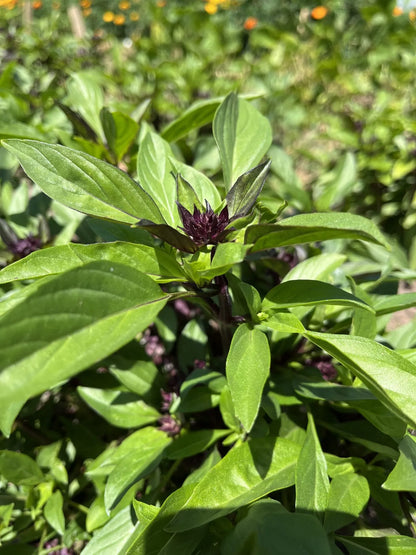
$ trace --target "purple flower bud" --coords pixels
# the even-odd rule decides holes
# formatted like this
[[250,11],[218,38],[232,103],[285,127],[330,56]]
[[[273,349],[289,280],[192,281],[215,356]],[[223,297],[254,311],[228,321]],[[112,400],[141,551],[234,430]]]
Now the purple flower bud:
[[206,211],[202,212],[194,205],[193,215],[183,206],[177,202],[178,209],[183,225],[182,229],[192,240],[198,247],[210,244],[217,244],[223,239],[226,233],[225,229],[229,223],[228,208],[226,207],[217,215],[213,210],[208,201],[205,201],[206,205]]
[[160,391],[162,399],[161,408],[162,412],[168,412],[172,403],[173,397],[173,393],[164,391],[162,388]]
[[181,427],[180,423],[171,415],[163,415],[158,421],[160,425],[158,430],[165,432],[169,437],[173,437],[179,434]]

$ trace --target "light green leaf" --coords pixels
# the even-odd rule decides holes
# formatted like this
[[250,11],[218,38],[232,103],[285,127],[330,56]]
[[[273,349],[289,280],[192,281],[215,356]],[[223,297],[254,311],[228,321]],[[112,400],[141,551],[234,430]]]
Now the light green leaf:
[[158,411],[137,398],[134,394],[129,393],[118,390],[106,390],[95,388],[83,387],[79,386],[77,390],[82,399],[96,412],[111,424],[118,427],[126,428],[141,427],[156,421],[160,416]]
[[235,265],[243,261],[250,246],[239,243],[231,243],[221,243],[217,245],[216,250],[209,269],[201,271],[200,275],[204,277],[205,279],[210,280],[217,276],[224,274]]
[[39,466],[32,458],[25,454],[6,450],[0,450],[0,474],[8,481],[17,485],[28,486],[36,485],[44,480],[44,476]]
[[140,480],[148,476],[160,462],[164,451],[171,441],[171,440],[164,432],[154,429],[152,441],[139,444],[121,459],[109,475],[104,494],[104,501],[107,512],[114,508],[128,490],[131,487]]
[[325,176],[321,183],[319,183],[315,189],[315,205],[318,211],[323,211],[329,210],[333,207],[344,200],[349,194],[357,182],[357,175],[356,160],[353,153],[349,152],[342,156],[331,174]]
[[100,118],[100,112],[104,104],[104,95],[101,87],[94,78],[94,76],[85,71],[81,71],[73,73],[67,83],[67,90],[68,94],[67,101],[80,113],[99,136],[103,139],[103,133]]
[[[0,406],[23,403],[28,399],[65,380],[115,351],[132,339],[150,324],[166,303],[167,298],[151,278],[133,268],[121,264],[103,261],[87,264],[41,282],[37,289],[22,302],[13,307],[0,318]],[[6,436],[10,431],[10,414],[4,415],[0,412],[0,425]]]
[[402,310],[414,307],[416,306],[416,293],[404,293],[398,295],[380,296],[376,298],[373,305],[376,312],[377,316],[380,316]]
[[300,279],[309,279],[323,281],[327,282],[329,278],[335,270],[343,264],[347,258],[346,256],[336,253],[324,253],[305,259],[295,266],[286,274],[282,280],[282,282],[293,281]]
[[251,226],[246,230],[245,243],[255,243],[251,250],[254,252],[277,247],[343,238],[367,241],[382,245],[390,250],[390,244],[372,221],[358,215],[347,213],[312,213],[298,215],[281,220],[278,224],[263,224]]
[[65,530],[65,519],[63,511],[63,498],[61,492],[57,489],[48,500],[45,505],[44,510],[44,514],[45,518],[50,525],[58,534],[63,535]]
[[379,400],[400,418],[406,421],[416,428],[416,406],[414,402],[416,395],[416,366],[395,352],[372,340],[363,337],[320,333],[308,331],[304,335],[311,341],[323,349],[349,369],[370,389]]
[[81,212],[103,218],[131,224],[142,218],[148,219],[158,223],[163,223],[163,218],[155,201],[136,183],[125,173],[113,166],[89,155],[63,146],[28,140],[10,140],[1,142],[6,149],[15,154],[28,176],[49,196],[67,206]]
[[314,512],[321,520],[327,506],[329,487],[329,482],[325,457],[322,451],[312,415],[308,412],[308,425],[305,440],[299,455],[296,471],[296,510],[302,512]]
[[0,283],[37,278],[53,274],[59,274],[93,261],[106,260],[127,265],[152,276],[156,281],[163,283],[169,281],[181,281],[186,279],[179,264],[176,262],[175,258],[160,248],[123,242],[116,242],[112,243],[102,243],[87,245],[72,243],[35,251],[28,256],[7,266],[0,271]]
[[343,527],[357,519],[369,500],[370,490],[368,483],[365,477],[352,472],[342,474],[338,474],[333,477],[330,485],[327,509],[325,513],[324,524],[325,530],[329,533]]
[[282,333],[302,333],[306,330],[303,325],[299,319],[293,314],[289,312],[277,312],[269,316],[263,313],[261,315],[261,325],[268,328],[275,330]]
[[395,466],[388,476],[386,481],[381,485],[384,489],[396,491],[416,491],[416,442],[413,436],[406,434],[399,444],[400,455]]
[[142,360],[132,360],[124,358],[118,355],[114,355],[111,360],[112,362],[109,368],[111,373],[126,387],[131,391],[142,398],[147,401],[153,397],[153,390],[157,390],[158,397],[160,400],[160,388],[164,382],[161,379],[161,374],[153,362]]
[[395,535],[389,536],[383,535],[383,537],[349,537],[337,536],[337,538],[348,550],[349,555],[413,555],[416,551],[416,539],[406,536]]
[[271,127],[267,119],[263,116],[247,101],[237,97],[236,93],[230,93],[221,104],[216,112],[213,123],[213,134],[218,146],[222,163],[225,187],[229,190],[238,177],[257,164],[266,153],[272,141]]
[[[172,157],[168,158],[175,173],[180,173],[184,179],[188,181],[194,190],[196,194],[203,204],[206,199],[215,211],[221,203],[221,197],[216,186],[214,184],[208,177],[191,166],[183,163]],[[192,212],[193,207],[187,208]]]
[[293,281],[287,281],[276,286],[269,291],[263,301],[262,310],[266,311],[271,311],[300,306],[314,306],[323,304],[347,306],[353,308],[364,308],[371,312],[374,309],[353,295],[339,288],[327,283],[315,280],[299,280]]
[[[176,204],[176,185],[174,177],[171,173],[173,169],[169,159],[172,154],[170,147],[161,137],[152,131],[148,131],[140,145],[137,161],[137,175],[141,186],[163,210],[164,217],[167,223],[174,227],[180,224],[180,219]],[[151,220],[157,223],[154,219],[142,215],[142,218]]]
[[270,349],[266,335],[256,328],[251,329],[246,323],[238,327],[233,336],[226,362],[226,375],[236,413],[246,431],[250,431],[256,419],[260,405],[263,388],[270,371]]
[[[164,528],[168,531],[177,532],[189,530],[221,517],[274,491],[293,485],[296,461],[299,453],[299,446],[285,438],[270,438],[252,439],[230,450],[220,462],[216,465],[204,476],[181,506],[176,508],[176,514]],[[159,516],[164,516],[162,511]]]
[[115,125],[114,134],[111,139],[111,149],[116,156],[117,161],[120,161],[126,153],[137,135],[139,128],[138,123],[125,114],[117,111],[111,114]]

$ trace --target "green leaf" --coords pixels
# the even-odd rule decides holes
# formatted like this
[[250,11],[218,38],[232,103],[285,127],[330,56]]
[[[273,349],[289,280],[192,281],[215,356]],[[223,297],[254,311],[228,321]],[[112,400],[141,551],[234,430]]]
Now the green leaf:
[[221,243],[217,245],[214,256],[209,269],[201,271],[200,275],[204,277],[205,279],[210,280],[217,276],[224,274],[234,266],[243,261],[249,248],[249,246],[238,243],[229,242],[231,243]]
[[220,439],[230,433],[230,430],[216,430],[199,430],[194,432],[190,431],[186,431],[173,441],[166,451],[167,458],[174,460],[186,458],[205,451]]
[[0,283],[37,278],[53,274],[58,274],[94,261],[106,260],[127,265],[151,276],[157,281],[163,283],[169,281],[182,281],[186,279],[179,264],[176,262],[175,258],[160,248],[123,242],[116,242],[112,243],[102,243],[87,245],[72,243],[35,251],[28,256],[7,266],[0,271]]
[[187,180],[179,173],[176,176],[177,201],[191,213],[193,213],[195,207],[201,212],[205,211],[200,199],[193,188]]
[[158,411],[137,398],[134,394],[129,393],[118,390],[106,390],[79,386],[77,390],[82,399],[96,412],[111,424],[118,427],[125,428],[141,427],[156,421],[160,416]]
[[103,218],[131,224],[142,218],[148,219],[161,224],[164,220],[155,201],[136,183],[125,173],[113,166],[89,155],[63,146],[28,140],[10,140],[1,142],[6,149],[15,154],[28,176],[49,196],[69,207],[84,213]]
[[111,358],[110,372],[126,387],[131,391],[145,400],[148,398],[153,398],[153,390],[157,388],[157,393],[160,399],[160,388],[163,384],[160,373],[158,369],[153,362],[142,360],[132,360],[116,355]]
[[263,116],[246,100],[239,99],[235,93],[230,93],[221,104],[216,112],[213,123],[213,134],[218,146],[222,163],[225,187],[229,190],[238,177],[258,163],[265,154],[272,142],[271,128],[267,119]]
[[266,335],[257,329],[251,329],[246,323],[238,327],[233,336],[226,362],[226,375],[236,413],[246,431],[249,432],[254,424],[260,406],[263,389],[270,370],[270,349]]
[[174,172],[178,173],[191,184],[198,198],[202,202],[206,200],[215,211],[220,204],[222,200],[217,188],[211,180],[204,174],[197,170],[193,167],[179,161],[176,158],[168,157]]
[[381,316],[387,314],[406,309],[411,308],[416,306],[416,293],[405,293],[397,295],[381,296],[376,298],[373,305],[376,312],[377,316]]
[[[277,312],[269,316],[263,313],[259,316],[261,316],[261,325],[268,328],[284,333],[303,333],[305,329],[301,322],[294,314],[287,312]],[[263,319],[264,316],[267,319]]]
[[334,271],[338,268],[346,261],[347,256],[336,253],[325,253],[323,254],[315,255],[300,262],[287,273],[282,280],[282,282],[293,281],[301,279],[309,279],[323,281],[327,281]]
[[249,170],[239,177],[227,194],[226,199],[230,218],[237,218],[246,216],[250,212],[254,205],[258,196],[261,192],[270,169],[270,161],[267,161]]
[[270,499],[266,499],[253,504],[249,509],[246,516],[239,521],[231,533],[227,536],[221,546],[221,554],[226,555],[244,555],[249,554],[274,555],[297,555],[301,554],[316,555],[330,555],[331,551],[326,534],[317,520],[313,516],[294,513],[290,513],[278,502]]
[[103,91],[92,75],[85,71],[81,71],[73,73],[67,83],[67,102],[71,104],[74,108],[80,112],[85,119],[98,135],[103,138],[102,128],[100,118],[100,112],[104,103],[104,96]]
[[[110,474],[105,488],[104,499],[105,505],[107,512],[114,508],[131,486],[149,475],[160,462],[164,451],[171,441],[171,440],[164,432],[154,429],[150,440],[148,432],[146,435],[146,442],[137,441],[137,446],[126,454],[117,464]],[[141,439],[137,435],[136,439]]]
[[349,537],[337,536],[337,540],[341,542],[348,550],[349,555],[412,555],[416,549],[416,539],[406,536],[394,535],[390,536],[384,535],[381,537]]
[[185,252],[192,253],[196,252],[198,248],[192,240],[188,236],[181,233],[176,229],[166,224],[155,224],[154,222],[147,220],[141,220],[135,224],[141,228],[146,230],[178,249]]
[[[112,353],[132,339],[150,324],[166,303],[167,298],[151,278],[133,268],[121,264],[104,261],[87,264],[40,283],[36,290],[22,302],[14,306],[0,318],[0,407],[14,404],[22,406],[26,400],[63,381]],[[10,414],[4,415],[0,413],[0,425],[6,436],[10,431]]]
[[322,451],[312,415],[308,412],[308,425],[306,435],[298,460],[296,470],[296,510],[302,512],[310,512],[315,513],[321,520],[327,506],[329,487],[329,482],[325,457]]
[[65,530],[65,519],[63,511],[63,498],[61,492],[58,490],[53,493],[46,503],[44,509],[44,514],[45,518],[50,525],[58,534],[63,535]]
[[[148,524],[144,517],[142,520],[138,519],[132,508],[129,505],[118,513],[112,518],[100,529],[96,532],[86,546],[82,551],[82,555],[98,555],[123,555],[128,552],[127,547],[133,534]],[[151,507],[156,511],[158,509]]]
[[108,109],[103,108],[100,113],[100,117],[105,136],[109,147],[117,162],[121,160],[128,150],[137,135],[140,126],[130,117],[120,112],[115,112],[111,113]]
[[[175,180],[171,172],[173,169],[170,163],[169,158],[172,154],[170,147],[161,137],[152,131],[148,131],[140,145],[137,161],[137,174],[141,186],[150,196],[163,210],[164,218],[168,224],[174,227],[180,224],[180,219],[176,204],[176,185]],[[142,215],[142,218],[148,219],[158,223],[162,223],[151,218]]]
[[346,213],[309,213],[283,219],[277,224],[261,224],[248,227],[245,236],[245,243],[255,243],[251,250],[255,252],[271,248],[342,238],[367,241],[382,245],[390,250],[390,244],[372,221],[358,215]]
[[416,394],[416,366],[392,350],[369,339],[357,336],[335,335],[308,331],[304,334],[309,340],[323,349],[349,369],[370,389],[379,400],[399,417],[416,427],[416,407],[414,401]]
[[370,489],[366,478],[353,472],[349,472],[344,474],[338,474],[333,477],[330,484],[328,502],[324,520],[324,527],[327,533],[337,530],[356,520],[364,509],[370,497]]
[[353,308],[364,308],[371,312],[374,309],[353,295],[339,288],[327,283],[315,280],[297,280],[295,281],[287,281],[276,286],[269,291],[263,301],[262,310],[266,311],[271,311],[300,306],[314,306],[323,304],[347,306]]
[[185,111],[175,120],[168,125],[162,132],[162,138],[169,142],[175,142],[184,137],[191,131],[207,124],[211,122],[219,105],[223,102],[223,97],[197,101],[189,108]]
[[322,211],[329,210],[346,199],[357,182],[357,173],[356,160],[353,153],[348,152],[341,157],[333,171],[328,175],[325,176],[321,183],[318,184],[314,192],[316,197],[315,204],[317,210]]
[[[185,499],[182,506],[176,508],[176,514],[165,527],[166,531],[177,532],[189,530],[221,517],[274,491],[293,485],[296,461],[299,453],[299,446],[286,439],[269,437],[258,439],[252,439],[230,450],[221,461],[210,470],[195,487],[189,497]],[[159,516],[163,517],[163,506]]]
[[395,491],[416,491],[416,442],[413,436],[406,434],[399,444],[400,455],[395,466],[388,476],[386,481],[381,485],[385,489]]
[[32,486],[38,484],[44,480],[44,476],[38,464],[31,458],[27,455],[7,450],[0,450],[0,474],[8,481],[17,485],[28,486]]

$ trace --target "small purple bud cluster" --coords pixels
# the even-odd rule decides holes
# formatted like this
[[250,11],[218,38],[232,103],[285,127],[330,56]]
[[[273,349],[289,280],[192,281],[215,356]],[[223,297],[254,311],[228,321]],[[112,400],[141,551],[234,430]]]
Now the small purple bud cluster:
[[178,209],[183,225],[182,230],[187,234],[198,247],[210,244],[217,244],[225,237],[225,229],[229,223],[228,207],[226,207],[217,215],[213,210],[207,200],[206,203],[206,210],[202,213],[195,205],[192,213],[179,203],[177,203]]
[[334,366],[331,359],[328,357],[320,357],[322,358],[313,360],[309,359],[305,361],[307,365],[317,368],[320,372],[324,380],[329,381],[333,380],[338,376],[337,371]]
[[140,344],[143,345],[146,353],[152,360],[156,365],[161,365],[164,359],[165,348],[160,338],[157,334],[152,334],[152,330],[148,328],[144,333],[142,339],[140,340]]
[[179,434],[181,429],[180,423],[170,414],[167,414],[161,417],[160,417],[158,421],[160,425],[158,429],[166,433],[169,437],[173,437]]
[[[49,551],[49,555],[74,555],[75,552],[72,549],[64,547],[53,551]],[[45,543],[43,547],[48,550],[53,548],[59,545],[59,541],[56,537],[55,539],[49,541]]]
[[23,258],[27,256],[31,253],[41,248],[42,244],[41,240],[39,238],[29,234],[26,238],[20,239],[8,244],[9,251],[13,253],[18,259]]

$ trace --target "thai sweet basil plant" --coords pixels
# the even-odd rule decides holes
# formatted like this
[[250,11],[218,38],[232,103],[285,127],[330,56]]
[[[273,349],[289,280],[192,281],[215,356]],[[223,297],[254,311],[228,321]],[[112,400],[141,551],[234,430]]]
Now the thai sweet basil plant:
[[[249,102],[232,94],[189,110],[160,135],[143,123],[135,146],[131,136],[125,171],[78,149],[32,140],[9,139],[2,145],[17,157],[28,177],[57,203],[87,215],[82,224],[96,240],[47,245],[22,258],[16,250],[13,261],[0,271],[3,294],[0,304],[0,425],[3,435],[0,465],[2,496],[0,539],[16,553],[39,553],[63,547],[85,554],[272,554],[415,553],[416,429],[416,349],[404,347],[386,326],[390,313],[416,305],[416,293],[396,294],[398,280],[415,277],[373,222],[350,213],[296,213],[276,192],[276,170],[266,156],[273,140],[268,122]],[[223,172],[210,178],[184,161],[182,140],[210,121]],[[118,158],[116,145],[124,142],[116,120],[95,130]],[[30,415],[32,455],[21,453]]]

